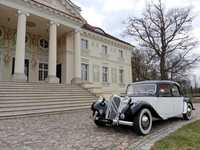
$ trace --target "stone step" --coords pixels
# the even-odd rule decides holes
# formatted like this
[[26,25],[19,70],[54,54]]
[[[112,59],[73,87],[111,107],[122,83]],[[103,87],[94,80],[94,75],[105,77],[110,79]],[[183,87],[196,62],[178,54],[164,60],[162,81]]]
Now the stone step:
[[65,99],[67,98],[63,99],[65,98],[59,98],[61,99],[57,98],[56,99],[54,98],[34,98],[28,97],[30,98],[22,99],[21,98],[15,99],[0,99],[0,104],[15,103],[31,103],[46,102],[56,102],[54,101],[58,102],[67,101],[73,102],[80,101],[80,102],[85,101],[90,101],[97,100],[97,98],[93,97],[87,97],[83,98],[85,97],[76,98],[72,99],[72,98]]
[[68,88],[70,89],[62,88],[60,89],[56,88],[52,89],[46,88],[16,88],[18,89],[11,88],[13,89],[2,88],[1,90],[0,88],[0,92],[20,92],[27,91],[32,92],[33,90],[33,92],[37,91],[42,92],[49,92],[56,91],[60,92],[58,91],[63,92],[68,92],[66,91],[75,92],[85,91],[89,92],[86,90],[82,89],[78,88],[80,89],[76,88]]
[[30,87],[35,88],[59,88],[57,89],[64,88],[68,89],[72,88],[76,88],[80,89],[80,87],[74,86],[52,86],[48,85],[50,86],[46,85],[47,86],[43,85],[45,86],[31,85],[0,85],[0,88],[24,88],[22,87],[27,88],[32,88]]
[[66,99],[64,100],[73,99],[82,99],[93,98],[97,98],[93,96],[88,96],[82,95],[78,96],[80,95],[76,96],[69,96],[71,97],[67,96],[64,96],[62,95],[54,97],[48,95],[46,96],[41,96],[27,97],[22,96],[16,97],[17,96],[8,97],[10,96],[5,97],[1,97],[0,95],[0,101],[13,100],[27,100],[36,99],[40,100],[47,99]]
[[56,84],[26,83],[4,82],[0,82],[0,119],[6,117],[29,115],[35,114],[40,115],[46,113],[57,113],[65,111],[73,110],[86,109],[90,108],[91,104],[96,100],[96,97],[87,90],[75,85],[62,85]]
[[56,94],[46,94],[48,95],[44,94],[12,94],[6,93],[8,94],[2,94],[0,95],[0,99],[8,98],[17,97],[22,97],[23,99],[27,97],[47,97],[51,96],[52,98],[61,97],[69,98],[71,97],[76,98],[80,97],[84,96],[82,97],[87,97],[91,96],[89,93],[85,94],[87,93],[82,94],[82,93],[77,94],[79,93],[75,94],[58,94],[60,93]]
[[77,86],[69,85],[71,86],[61,85],[50,85],[52,84],[47,85],[43,84],[45,85],[40,84],[42,85],[38,84],[31,84],[33,85],[29,84],[1,84],[0,82],[0,88],[1,86],[5,86],[12,87],[10,86],[17,87],[75,87]]
[[74,86],[71,84],[55,84],[44,82],[22,82],[8,81],[0,81],[0,86],[2,84],[17,85],[43,85],[41,86],[46,85],[52,85],[59,86],[57,85],[68,86]]
[[56,101],[50,102],[46,101],[34,102],[25,102],[21,103],[23,102],[13,103],[1,103],[0,101],[0,112],[2,108],[10,108],[25,107],[41,106],[42,106],[61,105],[65,105],[82,104],[88,105],[90,106],[94,101],[95,100],[91,101],[93,100],[77,101],[68,101],[64,100],[66,101]]
[[3,112],[0,113],[0,119],[4,119],[16,117],[20,117],[33,116],[45,115],[50,114],[59,114],[64,112],[78,110],[76,111],[86,109],[88,109],[89,111],[90,107],[91,106],[81,106],[77,107],[63,108],[45,109],[39,110],[35,110],[19,111]]
[[92,96],[86,96],[82,95],[84,96],[70,97],[63,97],[62,95],[59,97],[55,97],[57,98],[49,96],[43,97],[9,97],[1,98],[0,96],[0,102],[7,101],[17,101],[21,100],[28,101],[32,100],[39,101],[47,100],[51,101],[56,99],[57,100],[70,100],[68,101],[73,100],[77,100],[92,99],[97,99],[96,97]]
[[37,95],[42,94],[68,94],[70,95],[79,94],[77,95],[82,94],[88,94],[88,92],[86,91],[81,90],[77,91],[65,90],[67,91],[52,91],[54,90],[50,91],[29,91],[25,90],[23,91],[6,91],[8,92],[4,91],[0,91],[0,95],[7,95],[9,93],[11,95],[15,94],[17,95],[21,94],[19,95],[28,94],[39,94]]
[[26,106],[22,107],[24,106],[18,107],[0,107],[0,113],[4,112],[21,111],[36,110],[49,109],[49,110],[53,109],[66,108],[75,107],[90,106],[90,104],[84,104],[80,103],[82,104],[62,104],[50,105],[46,105],[42,106],[44,105],[38,106]]

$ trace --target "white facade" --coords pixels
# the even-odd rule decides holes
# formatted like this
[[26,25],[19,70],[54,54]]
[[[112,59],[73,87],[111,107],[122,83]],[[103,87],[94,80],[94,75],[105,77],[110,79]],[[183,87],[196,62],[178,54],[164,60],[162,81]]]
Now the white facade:
[[131,53],[134,47],[125,42],[119,40],[105,33],[101,29],[93,27],[94,31],[83,27],[86,22],[80,15],[80,8],[74,5],[71,1],[63,0],[1,0],[0,3],[0,80],[5,81],[15,80],[13,81],[43,82],[56,83],[71,84],[71,82],[83,84],[89,84],[101,88],[102,93],[119,93],[124,92],[125,85],[131,81]]

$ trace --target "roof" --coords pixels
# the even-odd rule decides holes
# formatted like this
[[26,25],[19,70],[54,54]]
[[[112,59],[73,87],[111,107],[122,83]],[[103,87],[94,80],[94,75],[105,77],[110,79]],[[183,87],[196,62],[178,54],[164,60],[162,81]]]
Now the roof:
[[[35,0],[30,0],[33,2],[41,5],[54,10],[59,12],[63,14],[78,20],[83,21],[83,19],[81,15],[79,16],[81,17],[77,17],[77,16],[73,14],[73,15],[69,13],[63,11],[52,7],[48,5],[46,5],[42,3]],[[79,7],[73,3],[69,0],[66,0],[66,2],[68,2],[70,6],[72,6],[74,8],[79,10],[80,11],[81,11],[80,7]],[[85,23],[85,20],[84,21]]]
[[111,35],[107,33],[102,29],[100,27],[96,27],[86,23],[87,24],[84,24],[82,28],[90,31],[100,35],[104,36],[108,38],[111,38],[112,39],[120,42],[128,45],[134,47],[134,46],[129,43],[122,40]]
[[171,84],[175,84],[180,85],[178,83],[170,80],[148,80],[146,81],[142,81],[131,83],[132,84],[153,84],[164,83]]

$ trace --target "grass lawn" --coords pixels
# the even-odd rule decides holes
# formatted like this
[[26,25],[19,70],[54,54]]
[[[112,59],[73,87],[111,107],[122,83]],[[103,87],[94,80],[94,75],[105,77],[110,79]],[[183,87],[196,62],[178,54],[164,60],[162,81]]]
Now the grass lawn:
[[152,150],[200,150],[200,120],[185,126],[182,128],[178,130],[174,133],[170,134],[169,136],[165,138],[160,141],[159,141],[153,146]]

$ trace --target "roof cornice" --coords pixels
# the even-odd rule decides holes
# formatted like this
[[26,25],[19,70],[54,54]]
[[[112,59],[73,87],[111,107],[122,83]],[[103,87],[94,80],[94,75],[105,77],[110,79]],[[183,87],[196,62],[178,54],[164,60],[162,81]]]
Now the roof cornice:
[[32,4],[30,5],[35,5],[39,7],[43,7],[44,8],[50,12],[61,16],[65,16],[65,17],[74,21],[76,21],[80,23],[82,26],[86,21],[80,16],[81,17],[74,15],[76,14],[72,14],[62,11],[63,10],[59,10],[50,6],[46,5],[35,0],[23,0],[26,2]]

